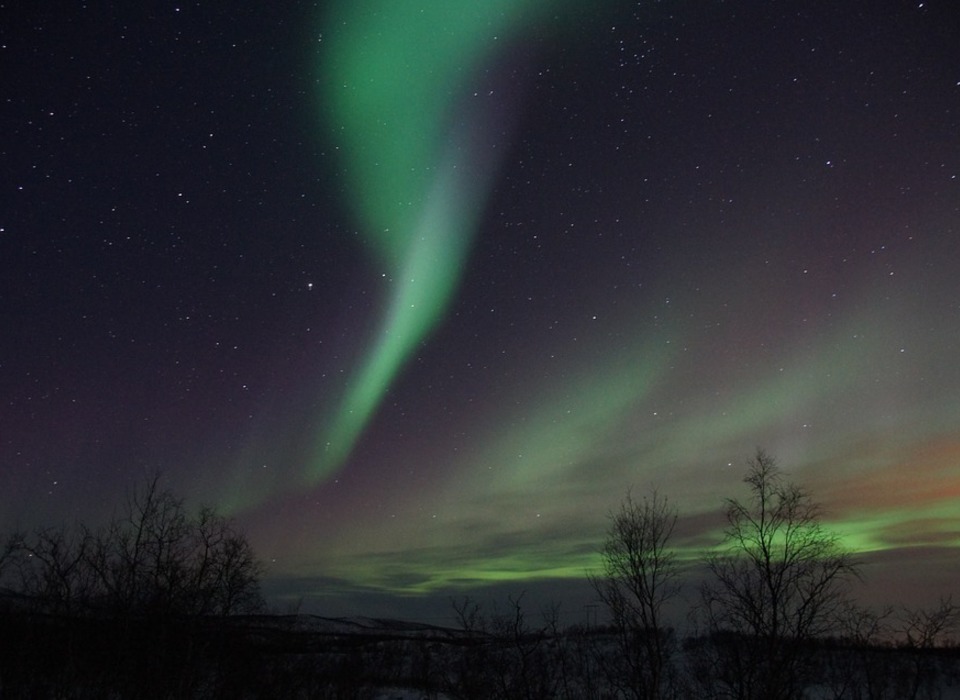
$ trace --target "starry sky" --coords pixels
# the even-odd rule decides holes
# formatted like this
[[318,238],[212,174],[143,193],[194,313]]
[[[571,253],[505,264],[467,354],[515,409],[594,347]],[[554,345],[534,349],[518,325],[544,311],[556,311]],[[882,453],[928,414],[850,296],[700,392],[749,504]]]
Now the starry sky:
[[831,2],[490,0],[318,2],[0,4],[0,163],[0,530],[103,520],[151,473],[193,504],[211,504],[238,520],[267,566],[265,587],[273,603],[328,614],[439,615],[449,596],[518,594],[557,600],[580,616],[609,514],[627,493],[658,489],[680,509],[676,546],[689,565],[718,538],[723,497],[741,497],[746,460],[761,446],[824,505],[826,522],[863,561],[865,600],[911,604],[956,591],[960,557],[960,14],[948,0]]

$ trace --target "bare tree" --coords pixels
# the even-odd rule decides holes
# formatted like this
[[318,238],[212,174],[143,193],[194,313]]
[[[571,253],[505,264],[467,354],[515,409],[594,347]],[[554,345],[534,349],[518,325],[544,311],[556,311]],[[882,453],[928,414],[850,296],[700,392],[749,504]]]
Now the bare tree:
[[892,638],[891,620],[894,609],[889,606],[878,609],[863,607],[850,599],[845,604],[839,617],[838,636],[830,647],[829,653],[821,654],[820,664],[824,697],[829,697],[833,700],[893,700],[904,697],[906,687],[902,670],[903,662],[901,658],[890,654],[889,644]]
[[444,681],[444,690],[450,697],[462,700],[476,700],[494,697],[496,692],[490,642],[492,638],[490,624],[479,603],[468,596],[461,599],[451,598],[451,603],[457,623],[463,632],[463,646],[460,652],[452,655],[442,676]]
[[230,522],[210,507],[200,509],[196,520],[191,523],[189,550],[190,554],[187,568],[186,587],[188,594],[182,603],[191,613],[224,615],[257,610],[263,606],[257,582],[262,572],[262,567],[245,537],[234,529]]
[[751,492],[746,503],[731,498],[726,504],[727,527],[721,548],[706,561],[712,577],[702,588],[702,614],[713,640],[712,674],[735,698],[773,700],[799,698],[809,660],[809,641],[834,630],[842,613],[847,583],[858,574],[852,556],[841,548],[838,537],[822,526],[820,508],[804,489],[786,480],[772,457],[758,450],[744,480]]
[[[19,532],[12,532],[4,541],[0,549],[0,584],[3,584],[5,571],[17,560],[22,551],[23,545],[23,535]],[[0,590],[5,590],[1,585]]]
[[258,584],[262,568],[245,537],[234,529],[230,522],[209,508],[202,508],[196,517],[190,517],[181,499],[160,488],[159,477],[155,476],[141,489],[129,497],[124,511],[95,536],[89,555],[90,566],[95,572],[108,606],[115,611],[163,614],[214,614],[223,615],[256,610],[263,606]]
[[90,553],[91,566],[95,571],[109,607],[116,612],[144,612],[148,610],[158,612],[174,607],[175,592],[184,577],[190,528],[182,501],[169,492],[160,490],[159,475],[154,475],[144,486],[130,495],[121,514],[113,518],[105,528],[94,535],[95,544]]
[[23,553],[20,559],[21,591],[33,600],[37,608],[49,613],[69,615],[79,613],[88,601],[95,586],[92,572],[87,564],[87,554],[92,542],[86,532],[81,529],[73,531],[65,527],[39,529],[31,538],[24,538],[21,543]]
[[235,697],[232,687],[247,669],[233,658],[233,626],[211,618],[261,609],[259,582],[261,568],[246,537],[229,521],[207,507],[194,514],[155,477],[132,493],[118,513],[104,526],[93,530],[81,524],[48,528],[0,542],[0,576],[5,596],[0,601],[0,692],[3,697],[195,697]]
[[602,573],[591,577],[592,585],[612,616],[621,646],[620,659],[626,662],[628,678],[624,691],[638,698],[661,698],[666,694],[671,667],[672,632],[664,622],[664,607],[679,591],[676,558],[668,545],[677,520],[677,511],[655,491],[638,503],[628,494],[617,512],[611,515],[611,523],[601,550]]
[[905,646],[911,648],[917,648],[928,649],[947,644],[951,641],[950,636],[960,624],[960,606],[952,602],[952,597],[940,598],[935,607],[924,609],[904,609],[902,613],[902,623],[901,627]]
[[943,679],[949,675],[951,662],[948,658],[935,653],[936,648],[951,645],[951,637],[960,623],[960,607],[949,597],[941,598],[935,607],[916,609],[902,609],[900,631],[902,635],[901,652],[906,657],[905,682],[901,697],[911,700],[922,700],[939,698]]

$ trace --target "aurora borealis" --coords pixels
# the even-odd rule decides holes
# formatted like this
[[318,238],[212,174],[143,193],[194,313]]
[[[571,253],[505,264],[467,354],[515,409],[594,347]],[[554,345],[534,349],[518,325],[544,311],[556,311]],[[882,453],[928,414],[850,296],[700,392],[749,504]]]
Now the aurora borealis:
[[494,2],[427,2],[410,5],[383,3],[368,6],[347,2],[333,3],[325,24],[336,28],[329,48],[320,52],[321,108],[337,143],[343,143],[345,191],[363,225],[361,234],[383,267],[391,288],[383,319],[357,374],[352,379],[311,470],[313,482],[340,467],[417,344],[424,340],[443,315],[456,288],[492,176],[509,141],[514,86],[526,66],[512,66],[510,79],[484,79],[501,59],[502,46],[522,41],[522,24],[538,27],[573,23],[575,5],[515,0]]
[[132,485],[154,471],[192,502],[215,504],[238,520],[267,564],[267,590],[279,606],[301,599],[308,610],[334,614],[441,615],[448,595],[531,592],[580,614],[607,516],[627,492],[657,488],[681,509],[677,544],[691,561],[714,540],[724,497],[740,495],[745,460],[761,445],[822,502],[828,522],[864,560],[864,598],[880,602],[924,601],[954,592],[960,561],[960,22],[950,3],[602,3],[501,0],[489,3],[368,1],[247,5],[229,12],[197,3],[142,9],[5,10],[0,27],[6,79],[0,297],[5,331],[0,342],[0,530],[106,517]]

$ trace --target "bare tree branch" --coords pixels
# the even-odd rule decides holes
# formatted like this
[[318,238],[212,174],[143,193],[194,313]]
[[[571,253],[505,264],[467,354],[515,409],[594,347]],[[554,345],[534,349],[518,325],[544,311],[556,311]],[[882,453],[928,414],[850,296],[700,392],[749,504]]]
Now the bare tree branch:
[[613,514],[604,544],[601,549],[602,573],[590,579],[594,589],[610,612],[618,632],[623,653],[622,658],[628,663],[630,679],[625,690],[639,697],[658,698],[664,693],[670,668],[672,636],[663,619],[664,605],[679,593],[675,555],[668,547],[677,519],[677,512],[664,497],[655,492],[638,502],[628,493],[619,510]]
[[[732,653],[729,658],[729,683],[747,687],[742,698],[792,698],[801,672],[805,642],[836,630],[843,616],[847,583],[858,575],[856,563],[840,546],[838,538],[822,526],[820,508],[803,488],[786,481],[775,460],[762,451],[757,451],[744,480],[751,492],[746,503],[733,499],[726,501],[726,526],[723,546],[706,561],[712,578],[702,587],[700,612],[715,639],[724,638],[727,645],[748,645],[747,653]],[[752,657],[755,662],[736,667],[742,660]]]

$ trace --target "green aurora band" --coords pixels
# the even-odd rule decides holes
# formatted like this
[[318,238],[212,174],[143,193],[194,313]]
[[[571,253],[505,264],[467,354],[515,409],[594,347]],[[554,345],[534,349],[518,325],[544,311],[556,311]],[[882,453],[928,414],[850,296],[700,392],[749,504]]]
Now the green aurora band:
[[[865,277],[813,341],[746,366],[734,359],[713,358],[708,366],[685,358],[685,348],[710,347],[714,331],[693,321],[710,313],[692,305],[687,314],[674,302],[675,321],[655,333],[641,315],[606,320],[611,330],[628,329],[619,350],[603,347],[580,353],[552,376],[564,376],[564,385],[524,378],[501,414],[470,426],[477,437],[445,467],[445,477],[432,484],[427,507],[396,505],[396,517],[374,512],[323,543],[325,572],[350,584],[411,595],[498,582],[557,578],[578,579],[597,564],[597,544],[613,494],[632,484],[662,486],[658,478],[685,480],[685,499],[677,505],[688,520],[675,543],[683,560],[694,560],[719,541],[721,497],[741,497],[742,464],[717,465],[717,455],[742,454],[743,444],[769,447],[791,475],[827,505],[827,525],[860,555],[920,546],[957,548],[960,445],[954,437],[958,400],[944,394],[918,410],[899,400],[914,391],[913,378],[903,374],[885,339],[911,336],[911,326],[922,322],[869,303],[884,291]],[[498,162],[490,154],[489,134],[504,127],[494,110],[473,92],[483,70],[533,29],[573,33],[576,17],[569,5],[536,0],[394,2],[338,2],[324,25],[321,100],[327,126],[337,143],[348,201],[367,248],[389,285],[379,324],[331,416],[323,426],[305,470],[307,483],[320,484],[341,468],[406,362],[442,319],[456,291]],[[874,504],[864,495],[866,482],[886,478],[902,503]],[[933,494],[895,480],[920,468],[937,477]],[[750,316],[747,301],[734,310],[712,309],[721,319]],[[289,539],[291,549],[318,546],[305,535]],[[752,273],[746,260],[743,269],[725,270],[727,276],[746,278]],[[703,388],[692,401],[676,385]],[[783,292],[776,288],[752,290],[752,297]],[[890,413],[897,413],[900,430],[889,431]],[[929,367],[936,367],[936,351],[929,347]]]
[[[563,369],[569,380],[565,386],[525,382],[506,403],[520,407],[513,413],[499,414],[489,426],[478,426],[477,451],[469,450],[449,466],[450,480],[439,487],[430,512],[411,510],[400,517],[353,524],[341,548],[334,545],[325,563],[329,573],[347,582],[406,595],[436,593],[497,583],[558,579],[578,580],[598,566],[597,543],[615,494],[630,485],[662,486],[661,479],[686,481],[675,547],[680,560],[693,566],[722,539],[722,497],[744,497],[742,462],[717,470],[716,457],[755,440],[779,446],[776,455],[791,478],[810,489],[816,501],[826,504],[825,525],[839,536],[844,546],[862,555],[913,547],[959,547],[955,465],[960,446],[928,412],[911,416],[900,434],[886,434],[876,416],[862,407],[863,421],[852,434],[833,432],[828,426],[853,412],[873,382],[863,371],[864,363],[893,368],[896,358],[873,340],[887,335],[892,321],[871,313],[855,312],[838,320],[836,333],[765,368],[753,368],[754,381],[694,405],[670,403],[670,372],[685,371],[678,347],[697,342],[696,329],[679,324],[656,335],[638,334],[619,355],[607,352],[599,368],[577,355]],[[796,416],[821,415],[810,442],[793,446]],[[871,483],[892,502],[880,504],[866,486]],[[911,475],[919,469],[928,474],[918,481]],[[612,324],[631,326],[625,317]]]
[[496,164],[484,136],[489,129],[503,127],[487,114],[499,106],[465,102],[474,78],[505,48],[521,40],[524,29],[559,30],[576,27],[575,3],[534,0],[452,0],[443,2],[340,2],[327,19],[327,25],[335,28],[325,46],[321,64],[322,106],[341,155],[350,204],[361,225],[363,238],[392,287],[386,309],[369,350],[349,380],[338,409],[321,434],[317,455],[309,463],[307,481],[318,484],[341,466],[410,355],[441,320],[456,290]]

